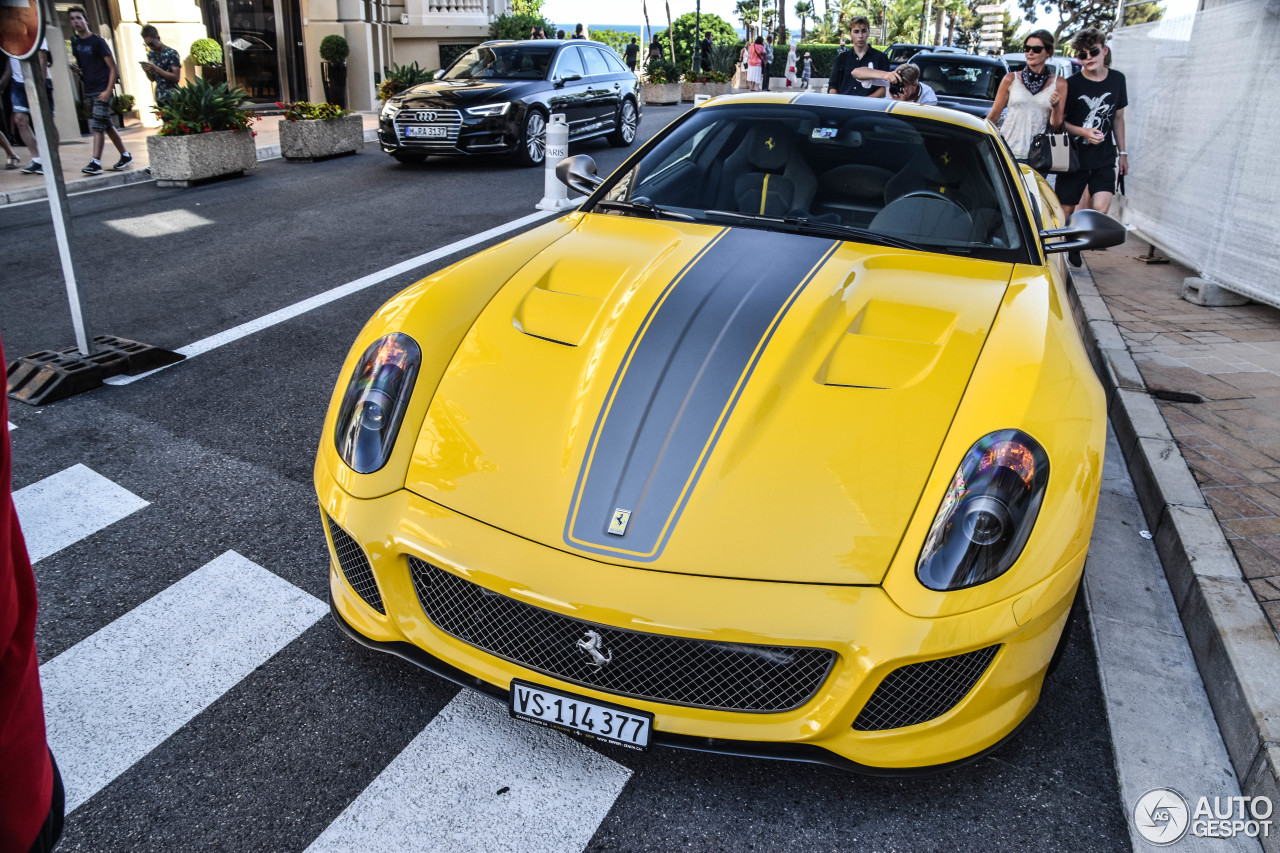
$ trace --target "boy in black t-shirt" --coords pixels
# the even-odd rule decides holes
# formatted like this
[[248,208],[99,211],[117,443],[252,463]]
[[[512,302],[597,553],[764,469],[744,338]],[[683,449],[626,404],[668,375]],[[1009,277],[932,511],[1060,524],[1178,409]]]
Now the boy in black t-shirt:
[[887,55],[869,45],[870,23],[868,17],[858,16],[850,21],[851,48],[836,57],[829,82],[829,93],[878,97],[884,97],[886,93],[884,86],[878,81],[856,79],[851,75],[855,69],[867,67],[886,72],[890,70],[889,61]]
[[[1082,72],[1068,78],[1064,120],[1064,127],[1073,137],[1073,146],[1078,158],[1078,170],[1060,175],[1056,183],[1056,192],[1067,216],[1076,210],[1086,189],[1090,192],[1089,208],[1104,213],[1108,212],[1116,187],[1117,166],[1120,177],[1129,172],[1125,140],[1124,110],[1128,105],[1124,74],[1110,69],[1110,51],[1101,32],[1093,28],[1085,28],[1071,41],[1074,52],[1084,65]],[[1072,263],[1078,266],[1078,253],[1070,253]]]
[[94,176],[103,172],[100,160],[104,146],[104,136],[109,137],[121,157],[111,168],[116,171],[124,170],[132,161],[131,154],[127,151],[121,138],[111,122],[110,107],[114,86],[118,78],[118,71],[110,49],[104,39],[90,31],[84,11],[81,7],[72,7],[68,14],[74,33],[72,48],[76,63],[72,69],[80,75],[86,106],[90,112],[89,125],[93,137],[92,159],[81,171]]

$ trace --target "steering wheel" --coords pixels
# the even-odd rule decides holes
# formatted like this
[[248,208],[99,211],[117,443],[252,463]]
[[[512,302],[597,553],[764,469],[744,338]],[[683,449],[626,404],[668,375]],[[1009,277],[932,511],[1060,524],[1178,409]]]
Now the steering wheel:
[[905,194],[899,198],[931,198],[959,207],[962,211],[965,210],[964,206],[954,199],[945,195],[941,192],[925,189],[919,189]]

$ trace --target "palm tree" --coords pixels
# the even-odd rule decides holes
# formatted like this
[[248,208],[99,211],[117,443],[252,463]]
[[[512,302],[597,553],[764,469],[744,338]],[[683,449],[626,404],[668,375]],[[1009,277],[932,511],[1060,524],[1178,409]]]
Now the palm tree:
[[806,28],[807,18],[814,14],[814,8],[812,0],[798,0],[795,5],[794,10],[796,14],[801,20],[801,30],[800,41],[804,42],[806,38],[807,26]]
[[759,5],[758,0],[738,0],[735,9],[735,15],[741,20],[749,38],[753,26],[759,19]]
[[647,41],[651,41],[653,36],[647,11],[647,0],[642,0],[642,8],[645,21],[645,27],[647,35]]
[[666,0],[665,4],[666,8],[666,14],[668,21],[668,27],[667,31],[668,35],[670,54],[669,54],[673,63],[676,59],[674,45],[674,39],[670,9],[669,0]]

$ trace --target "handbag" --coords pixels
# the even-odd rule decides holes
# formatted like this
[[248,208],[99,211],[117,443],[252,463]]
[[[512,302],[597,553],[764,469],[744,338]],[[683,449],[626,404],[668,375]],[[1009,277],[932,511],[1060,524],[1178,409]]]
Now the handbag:
[[1035,169],[1042,172],[1063,173],[1078,170],[1078,157],[1070,142],[1069,134],[1065,132],[1044,132],[1033,138],[1026,161]]

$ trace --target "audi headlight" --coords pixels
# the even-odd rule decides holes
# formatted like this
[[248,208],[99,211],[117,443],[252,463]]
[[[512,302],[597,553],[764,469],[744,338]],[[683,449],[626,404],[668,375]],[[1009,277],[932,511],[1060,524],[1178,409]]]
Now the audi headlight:
[[467,113],[473,116],[481,117],[505,115],[511,106],[510,101],[505,103],[486,105],[466,109]]
[[380,338],[366,349],[354,371],[342,400],[335,429],[335,443],[342,460],[354,470],[363,474],[375,472],[385,465],[392,449],[410,397],[421,359],[420,348],[413,339],[401,332]]
[[391,99],[388,99],[383,106],[381,110],[380,117],[383,119],[390,119],[398,112],[399,104]]
[[929,589],[943,591],[962,589],[991,581],[1006,572],[1018,559],[1032,530],[1042,502],[1049,475],[1048,457],[1037,442],[1021,431],[1010,429],[994,432],[980,439],[964,457],[938,510],[918,560],[917,577]]

